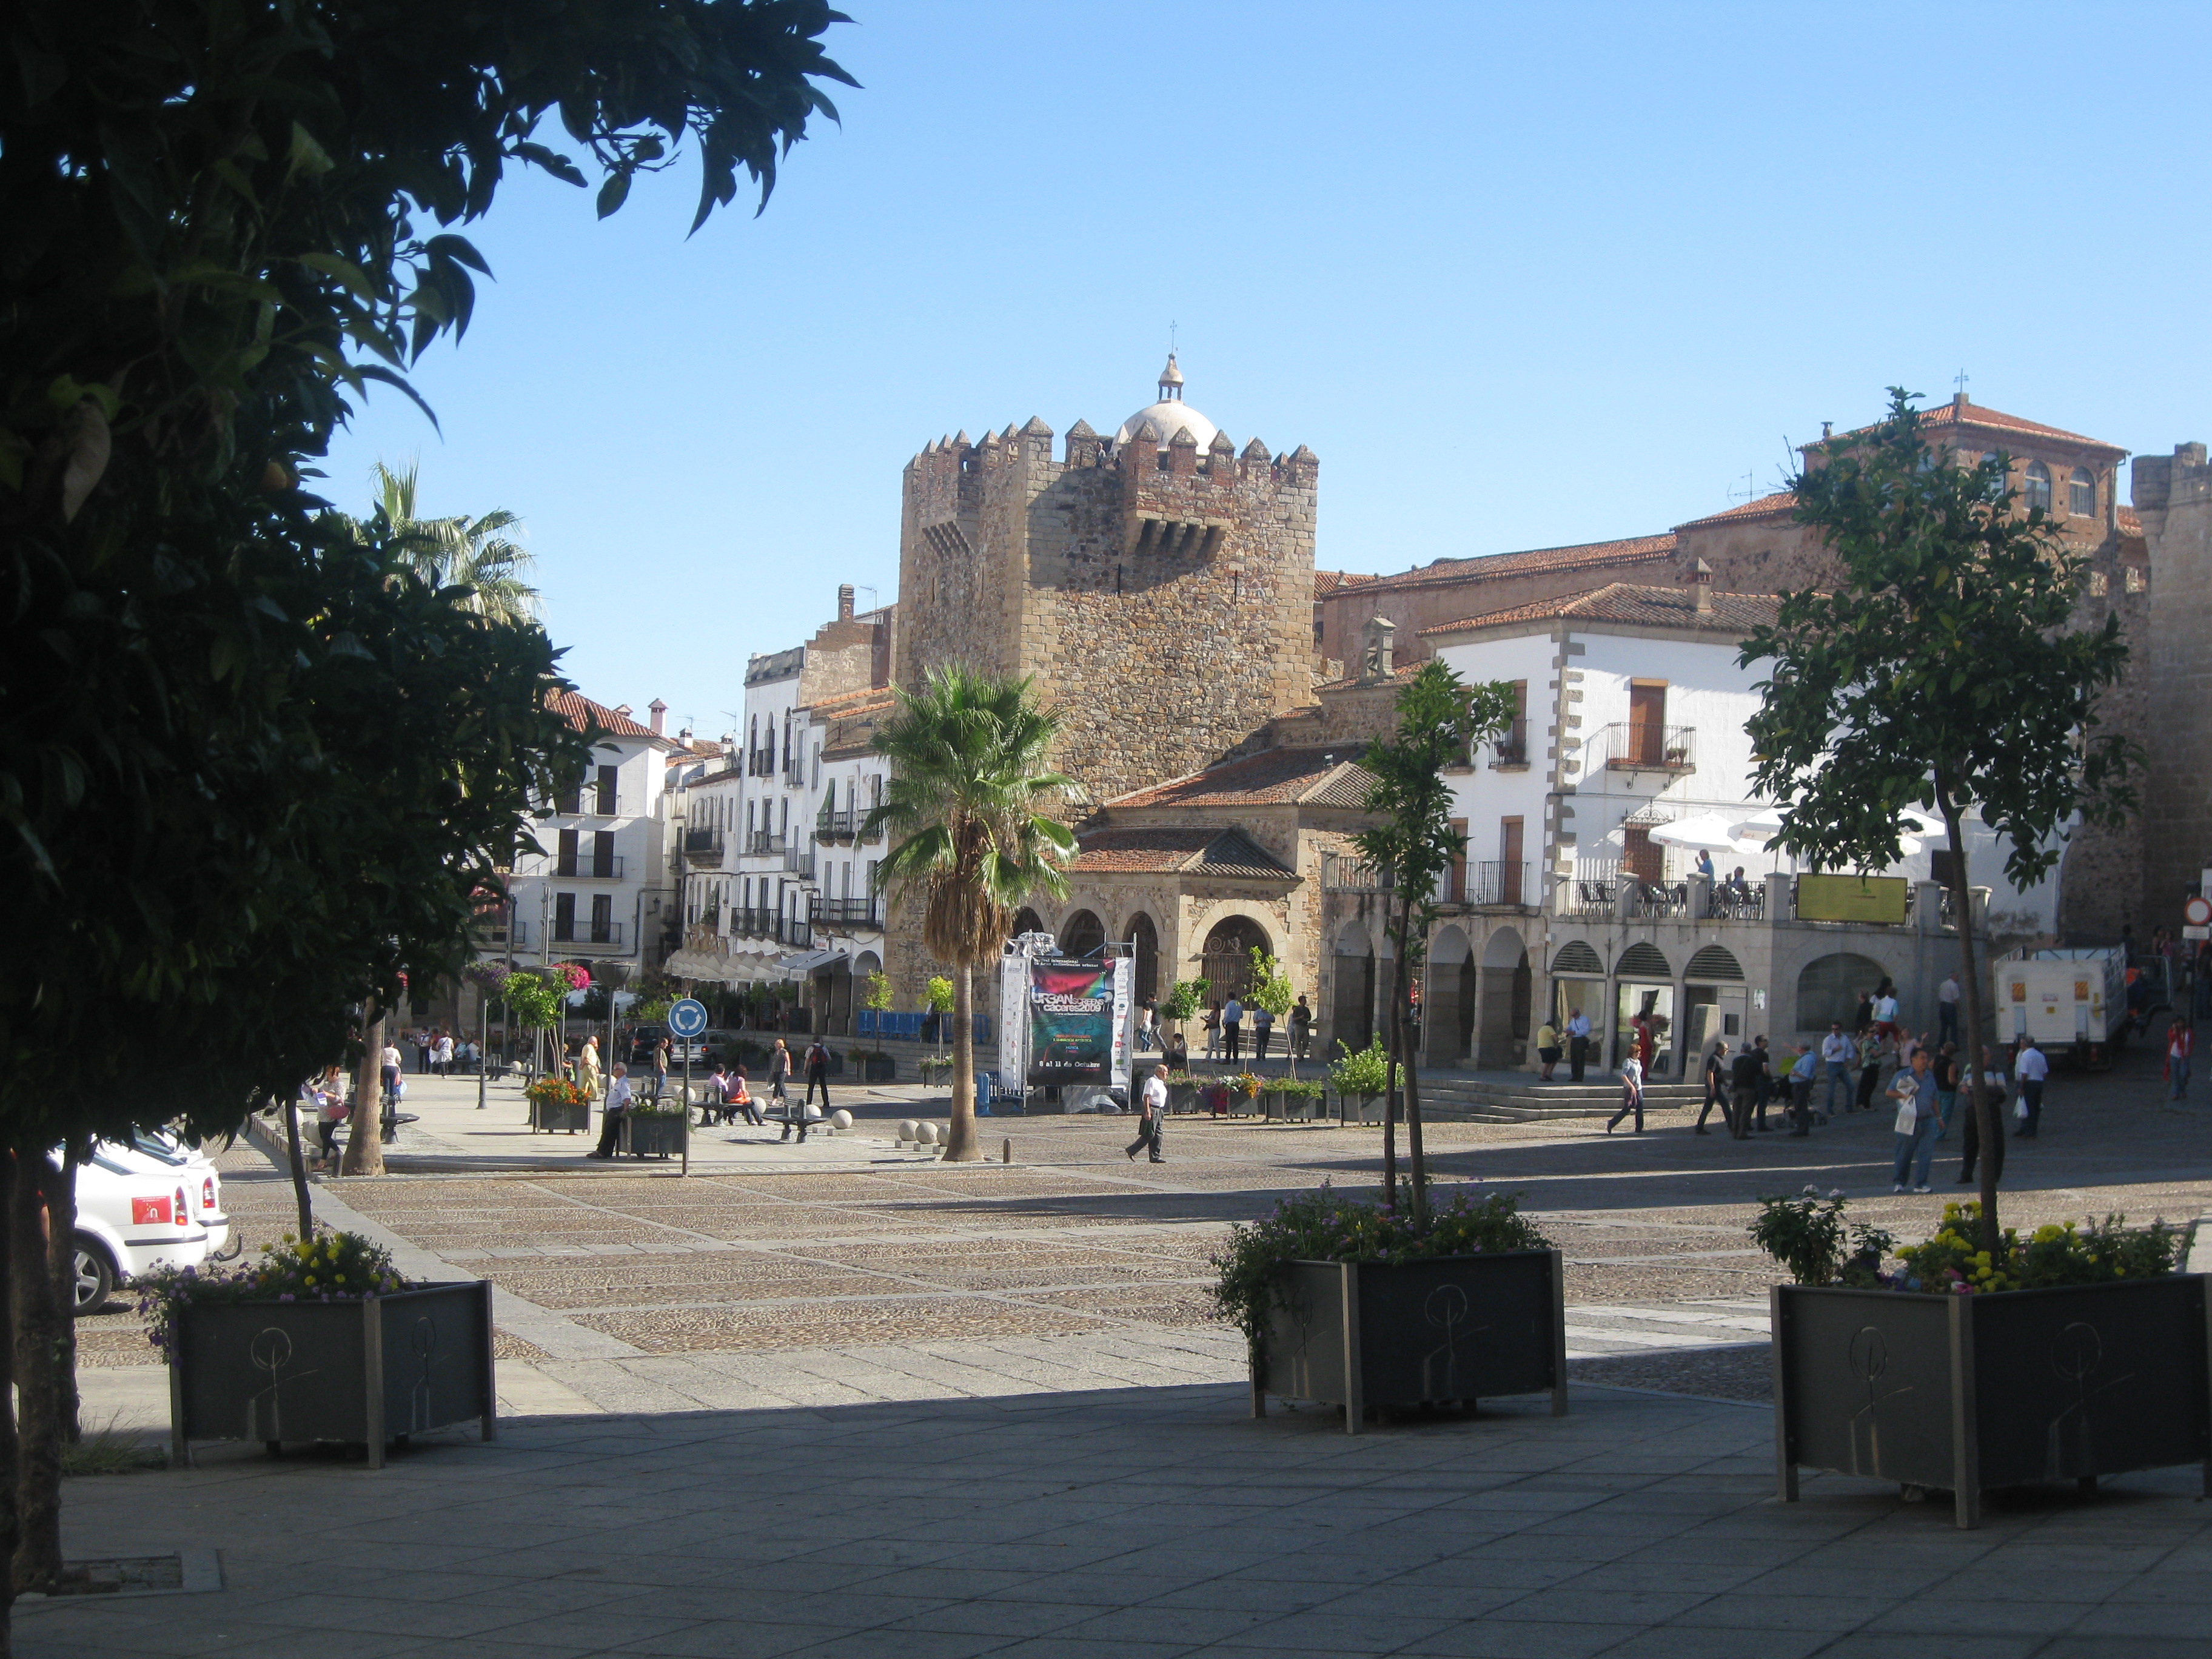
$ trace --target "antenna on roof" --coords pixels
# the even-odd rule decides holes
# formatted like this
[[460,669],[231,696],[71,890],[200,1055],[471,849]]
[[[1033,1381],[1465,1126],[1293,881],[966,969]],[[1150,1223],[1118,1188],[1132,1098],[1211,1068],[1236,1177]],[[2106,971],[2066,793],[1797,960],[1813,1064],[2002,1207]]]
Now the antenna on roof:
[[1963,368],[1954,378],[1954,385],[1958,390],[1960,396],[1963,398],[1966,388],[1970,378]]
[[1177,347],[1177,331],[1180,325],[1172,319],[1170,325],[1170,353],[1171,356],[1176,354]]
[[1755,471],[1747,470],[1744,481],[1744,488],[1741,492],[1731,489],[1727,497],[1733,501],[1749,501],[1757,498],[1759,494],[1755,483]]

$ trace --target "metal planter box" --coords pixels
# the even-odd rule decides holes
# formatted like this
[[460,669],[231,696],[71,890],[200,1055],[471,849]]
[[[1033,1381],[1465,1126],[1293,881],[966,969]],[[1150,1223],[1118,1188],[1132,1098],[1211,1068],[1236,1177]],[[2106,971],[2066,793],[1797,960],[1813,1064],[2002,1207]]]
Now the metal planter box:
[[1365,1410],[1550,1391],[1555,1416],[1567,1412],[1563,1271],[1558,1250],[1534,1250],[1400,1262],[1293,1261],[1282,1265],[1286,1306],[1273,1310],[1261,1358],[1252,1372],[1252,1413],[1263,1416],[1267,1395],[1341,1405],[1348,1433],[1358,1433]]
[[570,1102],[534,1100],[529,1103],[530,1125],[533,1131],[588,1133],[591,1127],[591,1103],[587,1100]]
[[285,1442],[334,1441],[364,1444],[370,1468],[382,1468],[386,1440],[477,1419],[484,1439],[496,1437],[491,1287],[487,1280],[434,1285],[355,1302],[187,1304],[178,1309],[169,1371],[173,1467],[189,1467],[194,1440],[261,1440],[275,1449]]
[[1796,1500],[1799,1466],[1953,1492],[1958,1527],[1978,1526],[1981,1493],[1993,1488],[2071,1479],[2087,1487],[2100,1476],[2202,1462],[2212,1497],[2212,1367],[2208,1367],[2208,1303],[2212,1280],[2198,1274],[2131,1282],[1963,1296],[1776,1285],[1771,1293],[1778,1485],[1783,1500]]
[[897,1065],[896,1056],[887,1054],[855,1056],[860,1069],[861,1081],[871,1083],[896,1081]]
[[687,1153],[688,1111],[664,1113],[625,1112],[620,1115],[617,1148],[621,1152],[641,1156],[677,1157]]

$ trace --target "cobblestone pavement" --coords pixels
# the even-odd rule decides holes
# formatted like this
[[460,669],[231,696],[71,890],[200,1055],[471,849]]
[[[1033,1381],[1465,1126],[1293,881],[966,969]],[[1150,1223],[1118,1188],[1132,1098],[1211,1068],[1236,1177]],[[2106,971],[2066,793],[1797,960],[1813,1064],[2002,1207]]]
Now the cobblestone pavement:
[[[1013,1160],[952,1167],[850,1141],[779,1147],[773,1130],[700,1131],[749,1162],[680,1179],[664,1165],[580,1162],[483,1176],[429,1171],[317,1184],[324,1219],[383,1231],[419,1277],[489,1277],[497,1288],[503,1398],[517,1413],[729,1408],[1226,1381],[1242,1373],[1239,1340],[1211,1316],[1207,1259],[1231,1224],[1320,1182],[1371,1188],[1380,1179],[1380,1128],[1177,1118],[1169,1126],[1167,1164],[1127,1162],[1128,1119],[1031,1116],[988,1119],[988,1139]],[[1742,1231],[1758,1196],[1812,1184],[1853,1194],[1855,1213],[1911,1239],[1931,1231],[1957,1164],[1940,1157],[1935,1195],[1891,1194],[1887,1114],[1850,1116],[1802,1141],[1775,1133],[1745,1143],[1689,1133],[1687,1112],[1658,1113],[1645,1136],[1602,1135],[1598,1124],[1432,1126],[1428,1139],[1441,1193],[1516,1191],[1566,1255],[1570,1352],[1583,1378],[1731,1398],[1764,1398],[1765,1294],[1774,1271]],[[2147,1054],[2120,1072],[2054,1084],[2042,1139],[2011,1148],[2005,1215],[2023,1225],[2112,1210],[2185,1220],[2212,1208],[2212,1113],[2163,1109]],[[125,1421],[157,1420],[166,1407],[136,1313],[121,1308],[82,1325],[83,1364],[143,1375],[88,1376],[88,1400]],[[228,1200],[251,1249],[294,1224],[290,1188],[258,1150],[242,1145],[226,1156]],[[418,1079],[410,1098],[432,1115],[473,1115],[474,1082]]]

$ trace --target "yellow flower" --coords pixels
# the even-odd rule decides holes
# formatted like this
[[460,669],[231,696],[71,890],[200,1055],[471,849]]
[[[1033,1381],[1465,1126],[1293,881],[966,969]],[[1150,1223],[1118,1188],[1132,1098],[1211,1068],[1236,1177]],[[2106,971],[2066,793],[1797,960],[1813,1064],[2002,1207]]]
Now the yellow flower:
[[314,1285],[316,1281],[314,1275],[311,1273],[305,1276],[305,1284],[311,1286]]

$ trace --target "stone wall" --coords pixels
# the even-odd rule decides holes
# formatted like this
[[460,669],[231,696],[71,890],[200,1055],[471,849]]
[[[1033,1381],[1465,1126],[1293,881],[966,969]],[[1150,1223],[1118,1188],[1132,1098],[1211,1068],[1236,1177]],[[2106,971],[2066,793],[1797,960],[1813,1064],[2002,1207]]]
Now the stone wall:
[[2158,601],[2144,626],[2144,719],[2149,767],[2142,791],[2142,936],[2156,925],[2178,926],[2181,900],[2197,887],[2203,868],[2212,866],[2212,471],[2203,443],[2178,445],[2172,457],[2141,457],[2133,462],[2133,501],[2146,535],[2150,592]]
[[1042,699],[1061,708],[1067,724],[1057,759],[1094,802],[1198,769],[1231,752],[1270,718],[1310,699],[1312,568],[1318,462],[1306,449],[1273,458],[1255,441],[1239,456],[1221,439],[1202,458],[1189,442],[1164,448],[1139,440],[1113,449],[1080,423],[1068,436],[1064,461],[1051,459],[1051,430],[1036,420],[1022,429],[927,449],[906,469],[896,678],[911,685],[931,664],[959,659],[987,671],[1033,675]]

